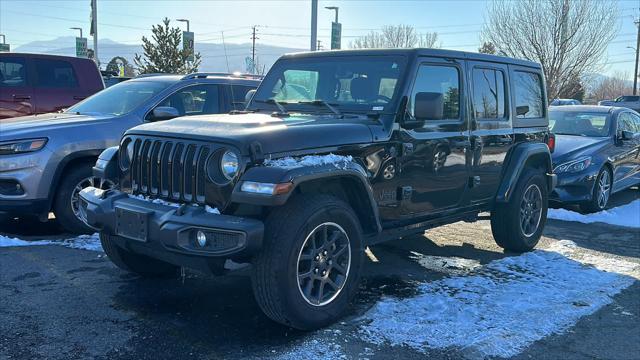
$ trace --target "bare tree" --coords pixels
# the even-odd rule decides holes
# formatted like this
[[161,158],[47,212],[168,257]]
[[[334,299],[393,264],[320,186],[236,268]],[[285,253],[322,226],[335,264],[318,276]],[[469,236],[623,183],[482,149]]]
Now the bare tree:
[[614,99],[623,95],[627,95],[632,93],[632,82],[628,80],[631,77],[627,74],[620,72],[616,72],[613,76],[604,78],[593,78],[591,81],[590,87],[587,91],[587,102],[594,103],[601,100]]
[[560,93],[567,92],[567,87],[574,86],[570,83],[588,73],[599,72],[608,45],[617,32],[617,11],[616,2],[612,0],[524,0],[513,2],[494,0],[490,7],[487,24],[482,33],[483,41],[493,43],[499,53],[508,56],[532,60],[542,64],[547,84],[547,96],[551,99],[556,98]]
[[351,42],[351,48],[402,48],[425,47],[438,47],[438,33],[429,33],[419,34],[412,26],[406,25],[400,25],[394,26],[382,26],[381,32],[372,31],[368,34],[358,38]]
[[478,50],[479,53],[490,54],[496,54],[497,52],[496,48],[494,44],[490,42],[484,42],[480,48]]

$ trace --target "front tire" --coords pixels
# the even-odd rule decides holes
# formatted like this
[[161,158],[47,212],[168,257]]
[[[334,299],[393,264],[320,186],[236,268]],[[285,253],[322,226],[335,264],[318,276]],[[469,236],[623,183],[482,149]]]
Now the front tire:
[[325,326],[339,319],[347,309],[358,288],[363,256],[362,231],[357,217],[349,205],[334,197],[326,195],[300,195],[290,200],[287,204],[272,211],[265,223],[265,242],[262,250],[253,261],[254,269],[252,277],[253,291],[258,304],[267,316],[276,322],[302,330],[311,330]]
[[605,209],[608,203],[611,193],[612,188],[611,173],[607,167],[605,167],[598,173],[590,201],[582,204],[580,204],[580,210],[584,213],[592,213],[601,211]]
[[126,271],[135,273],[143,277],[166,277],[177,274],[178,267],[174,265],[126,250],[117,245],[114,240],[115,236],[104,233],[100,233],[100,240],[103,249],[111,261],[119,268]]
[[546,221],[548,206],[548,191],[543,171],[536,169],[527,169],[521,176],[518,182],[509,202],[505,204],[497,204],[491,214],[491,225],[494,238],[497,244],[505,250],[516,252],[524,252],[532,250],[537,244],[542,234]]

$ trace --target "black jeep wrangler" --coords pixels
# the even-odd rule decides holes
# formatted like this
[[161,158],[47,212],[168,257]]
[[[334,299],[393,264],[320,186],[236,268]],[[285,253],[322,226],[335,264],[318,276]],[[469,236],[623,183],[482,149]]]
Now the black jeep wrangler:
[[118,189],[82,191],[82,211],[88,224],[100,230],[103,248],[111,260],[122,269],[149,276],[174,274],[179,266],[221,275],[241,263],[251,263],[254,295],[264,312],[273,320],[302,330],[324,326],[341,317],[357,290],[366,246],[424,232],[427,228],[455,222],[477,220],[480,213],[490,211],[492,230],[496,242],[507,251],[530,251],[539,241],[546,219],[548,194],[556,184],[551,165],[545,85],[540,65],[531,62],[480,54],[430,49],[308,52],[283,56],[271,68],[245,110],[223,115],[195,116],[139,126],[126,132],[119,147],[104,150],[94,169],[95,175],[119,183]]

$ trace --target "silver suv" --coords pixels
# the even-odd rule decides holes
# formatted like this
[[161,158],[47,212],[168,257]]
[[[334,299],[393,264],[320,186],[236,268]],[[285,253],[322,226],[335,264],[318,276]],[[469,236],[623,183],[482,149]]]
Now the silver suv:
[[166,75],[142,76],[109,88],[60,113],[56,113],[0,120],[0,212],[12,216],[36,215],[43,221],[47,219],[49,211],[53,211],[59,222],[67,231],[81,233],[93,231],[78,216],[78,194],[84,188],[91,186],[105,189],[115,184],[92,176],[92,169],[99,155],[105,148],[116,146],[125,131],[142,123],[165,120],[181,116],[222,113],[244,108],[245,95],[259,84],[260,80],[254,76],[212,73],[198,73],[187,75]]

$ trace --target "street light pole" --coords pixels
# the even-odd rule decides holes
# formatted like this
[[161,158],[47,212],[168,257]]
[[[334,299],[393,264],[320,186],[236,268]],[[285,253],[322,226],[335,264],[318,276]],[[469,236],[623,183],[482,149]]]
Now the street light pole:
[[637,95],[637,89],[638,73],[638,69],[640,53],[640,19],[639,19],[634,22],[638,28],[637,33],[636,55],[635,60],[634,78],[633,89],[633,95]]
[[82,28],[78,27],[71,27],[68,29],[75,30],[79,30],[80,34],[80,38],[83,38],[83,32]]
[[181,22],[186,22],[187,28],[187,32],[190,32],[190,23],[188,19],[176,19],[176,21]]
[[311,0],[312,7],[311,12],[311,31],[310,48],[311,52],[316,50],[317,38],[317,26],[318,4],[318,0]]
[[339,17],[338,18],[339,12],[339,7],[335,6],[327,6],[329,7],[325,7],[325,9],[330,10],[335,10],[335,23],[338,23]]

